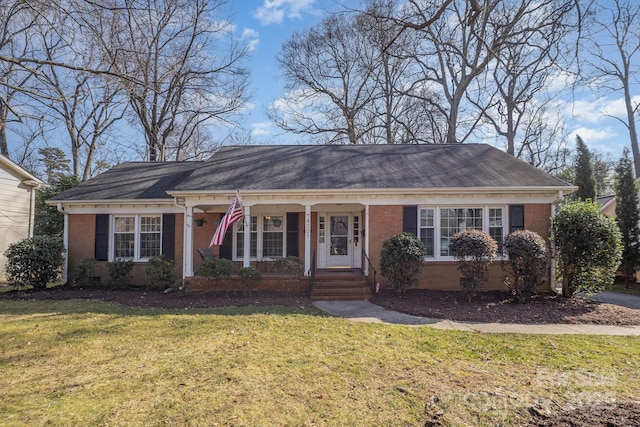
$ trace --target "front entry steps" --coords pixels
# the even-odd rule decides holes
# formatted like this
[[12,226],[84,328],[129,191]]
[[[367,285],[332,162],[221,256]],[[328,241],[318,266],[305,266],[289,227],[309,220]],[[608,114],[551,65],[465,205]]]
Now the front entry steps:
[[324,300],[367,300],[371,298],[371,292],[370,287],[361,271],[362,270],[321,270],[317,271],[314,279],[311,293],[311,297],[313,301]]

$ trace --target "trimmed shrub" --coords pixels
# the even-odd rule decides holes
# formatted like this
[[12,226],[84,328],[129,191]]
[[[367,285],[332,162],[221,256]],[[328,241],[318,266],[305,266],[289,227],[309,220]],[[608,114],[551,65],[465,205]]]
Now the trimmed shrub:
[[295,256],[288,256],[286,257],[280,258],[275,261],[274,260],[273,271],[288,275],[288,280],[285,280],[284,285],[284,294],[290,294],[292,290],[291,288],[300,281],[304,274],[304,262],[299,258]]
[[452,237],[449,249],[451,253],[458,261],[458,269],[462,275],[460,282],[469,300],[476,294],[477,290],[482,282],[488,280],[489,274],[489,267],[497,254],[498,246],[496,242],[488,233],[474,229],[466,229],[456,234]]
[[425,253],[424,247],[421,241],[414,235],[410,233],[403,232],[384,241],[380,254],[380,261],[381,275],[389,281],[395,293],[400,296],[404,295],[407,289],[414,286],[418,283],[422,265],[424,261]]
[[614,219],[608,217],[601,213],[599,207],[593,202],[572,201],[561,205],[559,210],[552,220],[552,238],[555,244],[557,264],[557,271],[562,281],[562,294],[566,297],[573,297],[577,292],[597,293],[613,283],[616,271],[622,255],[621,235]]
[[6,279],[10,285],[20,287],[32,287],[38,290],[46,289],[47,284],[56,281],[61,273],[64,262],[64,247],[61,239],[53,236],[35,236],[10,244],[4,254],[7,259],[5,267]]
[[94,276],[95,268],[95,260],[92,258],[86,258],[81,260],[74,266],[72,274],[72,280],[71,282],[73,286],[85,287],[91,285]]
[[278,272],[288,274],[292,280],[297,280],[301,278],[304,274],[304,265],[303,261],[299,258],[294,256],[287,256],[287,257],[276,259],[278,260],[274,261],[273,269]]
[[162,254],[149,259],[147,267],[145,268],[145,272],[147,280],[147,289],[154,290],[167,289],[174,283],[173,270],[176,263],[172,260],[167,260]]
[[115,260],[111,262],[107,262],[107,266],[109,277],[107,287],[114,289],[120,289],[127,288],[130,284],[130,274],[134,266],[134,262],[131,260]]
[[229,278],[231,274],[233,268],[233,264],[231,260],[226,259],[222,258],[206,258],[202,263],[198,272],[199,275],[210,278],[216,280]]
[[541,236],[534,232],[526,230],[518,230],[508,235],[504,245],[505,254],[508,255],[508,261],[504,264],[509,271],[510,275],[506,280],[507,285],[518,302],[527,302],[536,292],[536,288],[539,284],[543,283],[549,270],[549,253],[545,241]]
[[260,272],[255,266],[250,266],[241,268],[239,273],[242,281],[243,289],[242,288],[243,296],[246,297],[251,296],[253,289],[254,284],[259,281],[260,281],[262,277]]

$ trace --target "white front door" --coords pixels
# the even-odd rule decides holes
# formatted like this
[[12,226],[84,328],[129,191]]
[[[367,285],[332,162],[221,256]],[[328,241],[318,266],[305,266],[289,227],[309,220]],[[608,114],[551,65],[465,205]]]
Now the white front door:
[[351,268],[353,265],[353,240],[351,235],[352,223],[352,216],[347,213],[337,213],[335,214],[328,214],[328,241],[326,246],[328,251],[327,256],[327,267],[346,267]]

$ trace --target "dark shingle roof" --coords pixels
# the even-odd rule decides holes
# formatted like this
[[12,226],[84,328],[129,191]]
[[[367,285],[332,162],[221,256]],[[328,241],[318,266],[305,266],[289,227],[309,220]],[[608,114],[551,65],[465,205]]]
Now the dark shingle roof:
[[50,199],[51,200],[69,200],[73,201],[90,200],[115,200],[160,199],[171,199],[166,190],[174,188],[179,181],[183,179],[195,168],[203,162],[128,162],[119,165],[81,184]]
[[377,189],[471,187],[517,187],[556,186],[567,187],[567,183],[488,145],[480,144],[462,144],[458,145],[415,145],[253,146],[235,146],[222,148],[209,160],[205,162],[188,177],[177,185],[176,190],[208,190],[345,189]]
[[161,163],[142,162],[122,164],[82,184],[51,199],[75,201],[88,200],[107,200],[168,199],[167,191],[175,190],[182,191],[286,190],[393,189],[465,188],[482,187],[569,187],[567,183],[488,145],[480,144],[460,144],[456,145],[328,145],[234,146],[221,148],[208,161]]

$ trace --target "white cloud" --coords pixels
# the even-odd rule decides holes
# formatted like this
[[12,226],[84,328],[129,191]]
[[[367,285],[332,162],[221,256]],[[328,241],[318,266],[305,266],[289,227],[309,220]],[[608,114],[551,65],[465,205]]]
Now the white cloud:
[[593,128],[581,127],[568,134],[569,141],[575,141],[577,135],[579,135],[587,145],[590,148],[595,145],[604,145],[601,143],[605,143],[610,141],[617,137],[617,133],[613,129],[609,127],[599,128]]
[[242,35],[242,38],[247,41],[249,52],[251,52],[255,50],[260,42],[259,36],[258,32],[252,29],[248,28],[244,28]]
[[251,135],[256,137],[258,136],[262,136],[271,135],[272,133],[272,124],[269,122],[261,122],[257,123],[252,123],[251,126],[252,128]]
[[264,0],[264,3],[253,12],[253,16],[257,19],[264,25],[278,24],[282,23],[285,17],[289,19],[298,19],[302,17],[302,13],[318,14],[318,11],[312,7],[316,0]]

